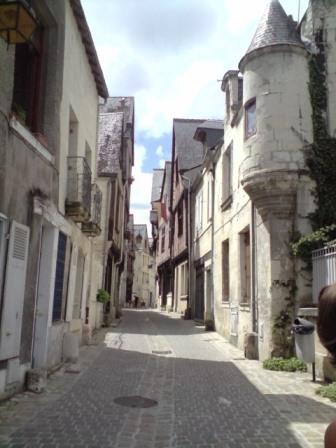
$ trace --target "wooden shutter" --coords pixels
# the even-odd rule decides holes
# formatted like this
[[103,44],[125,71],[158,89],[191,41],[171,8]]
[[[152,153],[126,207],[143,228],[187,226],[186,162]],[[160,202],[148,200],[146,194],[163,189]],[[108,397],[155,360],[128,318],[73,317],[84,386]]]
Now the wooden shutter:
[[13,221],[11,227],[7,260],[4,290],[4,295],[1,319],[0,342],[0,359],[7,359],[18,356],[20,351],[21,329],[26,277],[29,237],[29,228],[23,225]]

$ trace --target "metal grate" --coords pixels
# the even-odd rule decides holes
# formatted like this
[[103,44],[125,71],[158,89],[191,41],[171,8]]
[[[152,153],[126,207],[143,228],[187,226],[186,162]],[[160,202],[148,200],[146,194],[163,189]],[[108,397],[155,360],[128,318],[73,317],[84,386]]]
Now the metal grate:
[[114,399],[114,403],[115,403],[122,406],[133,408],[148,408],[153,407],[158,405],[158,402],[155,400],[140,396],[123,396]]
[[152,350],[153,355],[154,354],[161,355],[165,355],[172,354],[172,351],[170,350]]

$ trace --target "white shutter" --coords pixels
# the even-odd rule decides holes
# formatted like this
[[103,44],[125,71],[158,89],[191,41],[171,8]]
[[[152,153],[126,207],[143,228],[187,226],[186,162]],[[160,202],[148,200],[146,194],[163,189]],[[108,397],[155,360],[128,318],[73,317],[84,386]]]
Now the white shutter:
[[29,228],[14,221],[13,220],[11,227],[6,269],[2,312],[1,319],[0,342],[0,360],[7,359],[18,356],[20,351],[21,328],[24,298],[29,238]]

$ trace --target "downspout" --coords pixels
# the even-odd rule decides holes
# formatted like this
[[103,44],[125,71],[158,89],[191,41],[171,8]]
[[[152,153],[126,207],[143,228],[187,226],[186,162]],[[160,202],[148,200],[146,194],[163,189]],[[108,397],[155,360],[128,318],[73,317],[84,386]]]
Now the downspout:
[[181,174],[182,179],[186,180],[188,183],[188,199],[187,214],[188,218],[187,233],[188,255],[188,288],[187,305],[184,318],[187,319],[191,319],[191,302],[190,298],[191,292],[191,275],[192,271],[191,267],[192,261],[192,256],[191,233],[191,183],[190,179],[182,175]]
[[214,251],[214,239],[215,231],[214,233],[215,205],[215,168],[213,160],[213,156],[210,164],[212,164],[210,172],[212,173],[211,180],[211,216],[212,220],[211,225],[211,316],[212,322],[209,322],[207,329],[211,331],[216,329],[215,328],[214,305],[214,292],[215,288],[214,279],[214,266],[215,262]]
[[[122,217],[121,236],[121,247],[119,260],[116,263],[116,267],[119,271],[119,268],[123,261],[124,255],[124,237],[125,211],[125,201],[126,195],[125,188],[126,188],[124,185],[124,193],[123,210]],[[121,282],[121,274],[119,275],[118,273],[119,277],[119,281],[118,296],[118,314],[119,312],[120,290]],[[117,307],[116,305],[116,309],[117,311]]]
[[252,302],[252,331],[257,334],[258,332],[258,316],[256,292],[256,249],[255,226],[255,206],[253,202],[251,202],[251,258],[252,262],[251,271],[251,288],[252,298],[251,296]]

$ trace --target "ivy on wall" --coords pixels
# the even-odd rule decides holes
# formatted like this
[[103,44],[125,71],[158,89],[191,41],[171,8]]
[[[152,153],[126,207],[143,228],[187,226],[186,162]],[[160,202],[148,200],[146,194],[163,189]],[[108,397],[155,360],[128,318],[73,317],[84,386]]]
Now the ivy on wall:
[[336,239],[336,139],[329,135],[327,122],[328,94],[326,72],[326,66],[323,36],[323,30],[320,30],[315,36],[318,53],[311,55],[309,63],[309,90],[312,107],[313,137],[313,143],[308,151],[306,161],[310,176],[315,182],[315,189],[313,192],[315,199],[316,207],[316,211],[309,216],[313,229],[313,233],[299,238],[292,246],[293,254],[300,257],[305,261],[308,268],[311,269],[311,256],[312,250],[318,249],[324,246],[329,242]]

